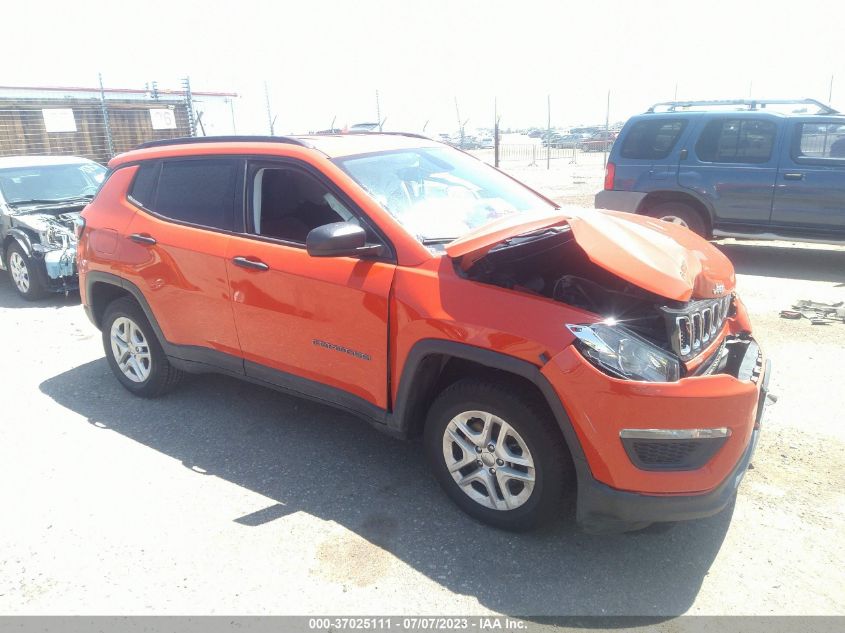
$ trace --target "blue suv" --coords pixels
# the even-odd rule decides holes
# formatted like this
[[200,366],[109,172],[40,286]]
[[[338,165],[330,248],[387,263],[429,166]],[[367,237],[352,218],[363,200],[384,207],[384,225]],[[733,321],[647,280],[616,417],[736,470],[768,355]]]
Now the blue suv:
[[[670,102],[653,105],[646,113],[632,117],[625,125],[611,151],[606,171],[605,190],[596,194],[595,207],[643,214],[684,225],[704,237],[775,238],[827,241],[845,241],[845,116],[816,100],[755,100]],[[789,113],[779,112],[780,106],[788,106]]]

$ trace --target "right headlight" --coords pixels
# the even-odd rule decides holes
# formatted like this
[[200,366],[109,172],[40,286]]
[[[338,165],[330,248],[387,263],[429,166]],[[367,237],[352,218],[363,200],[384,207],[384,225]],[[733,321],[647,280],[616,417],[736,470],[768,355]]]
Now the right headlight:
[[607,373],[620,378],[656,382],[673,382],[678,380],[680,375],[680,363],[677,357],[621,326],[602,323],[580,325],[568,323],[567,328],[575,335],[577,348],[588,360]]

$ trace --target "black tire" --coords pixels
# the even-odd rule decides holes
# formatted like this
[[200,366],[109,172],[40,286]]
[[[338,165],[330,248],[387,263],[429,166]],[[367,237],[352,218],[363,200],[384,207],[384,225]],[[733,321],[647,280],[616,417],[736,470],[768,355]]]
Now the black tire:
[[[445,389],[434,401],[428,413],[423,438],[426,455],[435,477],[448,495],[462,510],[479,521],[498,528],[513,531],[525,531],[539,526],[558,514],[565,512],[571,500],[564,499],[564,492],[574,488],[574,471],[568,449],[554,420],[544,404],[537,400],[516,395],[520,391],[506,382],[474,379],[462,379]],[[523,504],[513,509],[497,509],[486,507],[473,499],[458,485],[449,470],[444,453],[444,436],[451,421],[460,413],[477,410],[491,413],[507,422],[526,444],[534,463],[534,487]]]
[[[183,373],[170,364],[159,341],[144,312],[135,300],[128,298],[121,298],[115,300],[106,307],[102,323],[102,341],[107,360],[118,381],[130,392],[140,397],[153,398],[163,395],[173,389],[181,380]],[[121,318],[130,320],[140,331],[149,354],[148,375],[142,379],[137,381],[128,377],[120,367],[113,351],[111,335],[114,322]]]
[[646,210],[644,214],[658,219],[671,218],[677,218],[683,222],[689,230],[703,237],[708,238],[707,230],[707,226],[700,212],[690,205],[683,202],[674,202],[671,201],[658,204]]
[[[25,253],[21,246],[14,241],[8,249],[6,253],[6,266],[12,286],[19,295],[26,300],[33,301],[44,298],[48,293],[42,282],[40,275],[36,269],[37,263]],[[23,291],[14,278],[12,270],[12,261],[15,254],[20,258],[17,261],[24,265],[28,288]]]

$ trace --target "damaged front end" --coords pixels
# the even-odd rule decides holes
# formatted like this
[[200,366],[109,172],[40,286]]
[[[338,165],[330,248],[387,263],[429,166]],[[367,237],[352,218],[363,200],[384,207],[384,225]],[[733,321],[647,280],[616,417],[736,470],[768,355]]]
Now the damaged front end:
[[683,243],[671,233],[621,217],[594,214],[579,214],[547,226],[513,234],[480,248],[447,247],[461,273],[470,279],[541,296],[599,315],[598,323],[565,324],[575,337],[575,344],[587,359],[606,373],[621,379],[672,382],[691,375],[721,373],[729,363],[732,336],[728,336],[728,320],[736,314],[738,303],[732,291],[735,283],[732,268],[722,254],[705,241]]
[[[9,215],[4,218],[3,240],[7,247],[14,242],[24,251],[34,264],[34,273],[38,275],[44,289],[54,292],[67,292],[78,288],[78,279],[76,267],[77,239],[75,233],[75,226],[83,206],[69,209],[64,207],[57,211],[43,210]],[[3,257],[3,268],[7,259]]]

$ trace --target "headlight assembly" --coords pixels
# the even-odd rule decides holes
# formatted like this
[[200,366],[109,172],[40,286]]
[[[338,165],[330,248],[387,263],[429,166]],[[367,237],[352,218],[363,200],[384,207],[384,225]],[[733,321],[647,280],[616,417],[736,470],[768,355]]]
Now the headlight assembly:
[[597,323],[581,325],[568,324],[567,328],[576,336],[576,346],[585,357],[604,372],[619,378],[655,382],[673,382],[678,380],[680,375],[680,363],[677,357],[621,326]]

